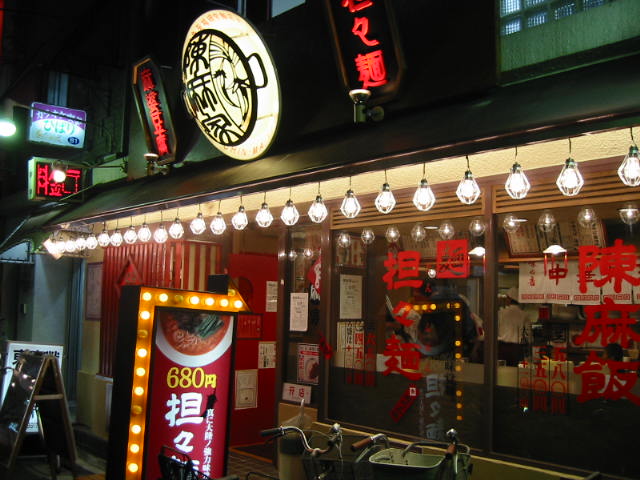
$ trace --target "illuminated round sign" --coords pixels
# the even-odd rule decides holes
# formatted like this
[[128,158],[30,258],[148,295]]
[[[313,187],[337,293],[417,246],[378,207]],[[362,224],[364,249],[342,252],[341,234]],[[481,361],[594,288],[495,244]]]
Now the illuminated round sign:
[[182,53],[182,75],[184,100],[188,110],[202,131],[215,147],[228,156],[241,160],[250,160],[261,156],[272,144],[278,127],[280,115],[280,93],[277,74],[268,50],[257,31],[244,19],[231,11],[221,10],[211,10],[198,17],[191,26],[185,40]]

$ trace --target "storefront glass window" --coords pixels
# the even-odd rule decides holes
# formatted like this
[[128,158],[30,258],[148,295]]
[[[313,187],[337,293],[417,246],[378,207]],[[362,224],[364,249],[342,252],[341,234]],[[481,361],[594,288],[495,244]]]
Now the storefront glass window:
[[498,452],[541,461],[636,478],[640,473],[638,462],[619,451],[620,446],[633,442],[640,427],[638,412],[640,397],[638,346],[640,339],[639,273],[637,263],[640,239],[634,228],[622,222],[617,210],[619,205],[595,205],[587,210],[583,207],[561,208],[520,213],[519,228],[500,237],[502,257],[509,260],[500,263],[498,283],[498,346],[497,385],[495,399],[494,449]]
[[[365,427],[370,430],[395,432],[402,435],[443,441],[448,428],[455,427],[466,442],[481,445],[482,414],[486,396],[483,392],[483,314],[480,307],[483,293],[483,257],[468,254],[472,248],[482,246],[483,235],[473,236],[468,232],[472,217],[446,221],[450,229],[443,233],[442,222],[411,222],[336,231],[333,236],[333,263],[331,333],[335,351],[329,376],[329,418]],[[367,408],[354,408],[357,404]]]

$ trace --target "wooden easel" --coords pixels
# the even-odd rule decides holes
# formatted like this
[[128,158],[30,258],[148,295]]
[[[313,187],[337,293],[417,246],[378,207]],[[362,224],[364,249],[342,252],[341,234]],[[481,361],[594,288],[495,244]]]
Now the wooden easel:
[[0,479],[9,479],[24,438],[31,413],[37,401],[40,418],[40,430],[45,446],[50,467],[52,480],[56,480],[59,466],[58,461],[70,469],[74,478],[76,477],[76,468],[77,452],[71,424],[66,396],[57,359],[51,355],[41,356],[26,352],[20,356],[14,369],[12,379],[0,411]]

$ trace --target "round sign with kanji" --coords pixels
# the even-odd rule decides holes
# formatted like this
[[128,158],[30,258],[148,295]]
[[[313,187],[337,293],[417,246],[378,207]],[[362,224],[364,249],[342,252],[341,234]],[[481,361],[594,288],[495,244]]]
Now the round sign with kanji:
[[209,141],[224,154],[239,160],[250,160],[260,157],[272,144],[279,126],[281,98],[277,73],[270,54],[260,35],[245,19],[233,12],[224,10],[211,10],[198,17],[191,26],[185,40],[182,53],[182,70],[183,96],[187,109]]

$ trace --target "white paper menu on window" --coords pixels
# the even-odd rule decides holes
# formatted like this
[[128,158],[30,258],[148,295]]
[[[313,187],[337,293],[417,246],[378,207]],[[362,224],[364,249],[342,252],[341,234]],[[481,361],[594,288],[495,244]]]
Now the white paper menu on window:
[[362,318],[362,276],[358,275],[340,275],[340,310],[339,319],[351,319],[358,320]]
[[308,327],[308,293],[290,293],[290,331],[307,331]]

